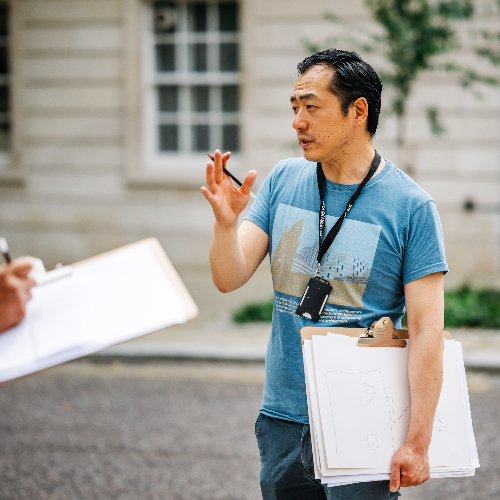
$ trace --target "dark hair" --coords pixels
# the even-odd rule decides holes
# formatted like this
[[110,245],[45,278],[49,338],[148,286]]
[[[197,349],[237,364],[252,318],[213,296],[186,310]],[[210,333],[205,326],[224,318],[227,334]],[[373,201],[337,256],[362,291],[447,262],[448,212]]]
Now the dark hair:
[[375,70],[355,52],[332,49],[327,49],[316,53],[306,58],[297,65],[298,74],[302,75],[313,66],[323,64],[330,66],[334,69],[332,80],[329,89],[341,101],[342,111],[346,117],[350,105],[358,98],[364,97],[368,103],[368,109],[367,130],[373,138],[377,129],[380,112],[382,84]]

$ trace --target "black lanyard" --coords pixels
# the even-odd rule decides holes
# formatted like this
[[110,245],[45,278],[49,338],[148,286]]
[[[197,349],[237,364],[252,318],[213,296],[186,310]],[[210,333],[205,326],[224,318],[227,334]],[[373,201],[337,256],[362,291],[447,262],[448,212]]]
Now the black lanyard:
[[369,170],[367,174],[354,193],[350,198],[343,213],[336,222],[323,241],[323,233],[325,224],[326,214],[325,197],[324,195],[326,183],[326,179],[322,168],[321,163],[317,163],[317,176],[318,186],[321,202],[319,217],[319,249],[317,259],[316,275],[318,275],[321,262],[326,252],[335,239],[341,227],[344,220],[364,187],[374,174],[381,162],[381,157],[375,150],[375,155]]

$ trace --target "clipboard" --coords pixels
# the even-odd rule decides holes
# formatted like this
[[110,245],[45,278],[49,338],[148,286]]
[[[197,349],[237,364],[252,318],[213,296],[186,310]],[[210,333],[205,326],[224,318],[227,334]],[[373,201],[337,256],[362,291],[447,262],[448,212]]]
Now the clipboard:
[[[388,317],[382,317],[371,325],[369,329],[361,328],[331,327],[305,327],[301,329],[301,343],[304,344],[304,340],[312,340],[312,335],[318,335],[327,336],[328,333],[336,333],[351,337],[359,337],[358,343],[358,347],[397,347],[402,348],[406,347],[406,341],[409,337],[407,329],[395,329],[392,320]],[[443,331],[443,339],[452,339],[451,334],[447,331]]]
[[106,348],[193,319],[198,313],[198,308],[156,238],[148,238],[64,267],[67,271],[51,277],[32,289],[33,297],[27,304],[27,314],[21,323],[0,335],[0,384],[63,363],[89,355]]

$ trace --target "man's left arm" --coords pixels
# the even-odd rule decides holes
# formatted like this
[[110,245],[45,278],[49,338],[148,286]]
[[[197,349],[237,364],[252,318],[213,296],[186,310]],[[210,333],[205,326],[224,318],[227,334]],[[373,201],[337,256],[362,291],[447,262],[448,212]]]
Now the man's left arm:
[[409,354],[408,373],[411,401],[411,418],[409,430],[405,444],[393,455],[390,489],[394,493],[399,487],[414,486],[423,483],[430,477],[430,469],[428,451],[431,439],[435,413],[441,390],[443,375],[443,342],[442,333],[444,326],[444,309],[443,272],[437,272],[407,283],[404,288],[408,322],[409,339]]

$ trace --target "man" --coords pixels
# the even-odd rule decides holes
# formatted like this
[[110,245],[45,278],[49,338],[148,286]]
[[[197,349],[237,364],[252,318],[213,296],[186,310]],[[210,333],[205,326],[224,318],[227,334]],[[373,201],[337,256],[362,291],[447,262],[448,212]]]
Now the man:
[[[433,199],[388,160],[380,160],[372,144],[378,121],[382,85],[375,71],[355,53],[330,49],[306,58],[298,67],[300,77],[291,98],[295,129],[305,158],[281,161],[264,181],[249,213],[238,229],[238,216],[248,203],[250,189],[257,175],[254,170],[248,173],[241,189],[236,189],[222,170],[230,156],[216,151],[214,164],[207,164],[207,188],[201,188],[215,214],[214,235],[209,253],[213,280],[220,291],[229,292],[245,284],[269,251],[271,257],[274,292],[273,324],[266,357],[266,375],[262,406],[255,426],[261,458],[261,488],[264,499],[328,499],[363,500],[397,498],[400,486],[419,485],[430,477],[428,453],[434,417],[442,383],[443,275],[447,270],[440,222]],[[314,479],[299,329],[310,325],[329,326],[366,327],[383,316],[389,316],[398,328],[406,305],[410,343],[408,374],[412,406],[410,427],[405,445],[393,455],[391,481],[381,481],[326,488]],[[324,186],[326,217],[323,241],[336,220],[346,211],[345,221],[318,268],[319,276],[329,281],[332,289],[318,324],[297,315],[296,310],[310,278],[316,274],[319,240],[320,184]],[[373,174],[350,209],[345,206],[369,172]]]
[[0,333],[1,333],[18,324],[24,317],[26,310],[26,303],[31,299],[31,288],[35,285],[35,281],[27,275],[32,269],[31,263],[24,258],[20,257],[7,264],[0,266]]

